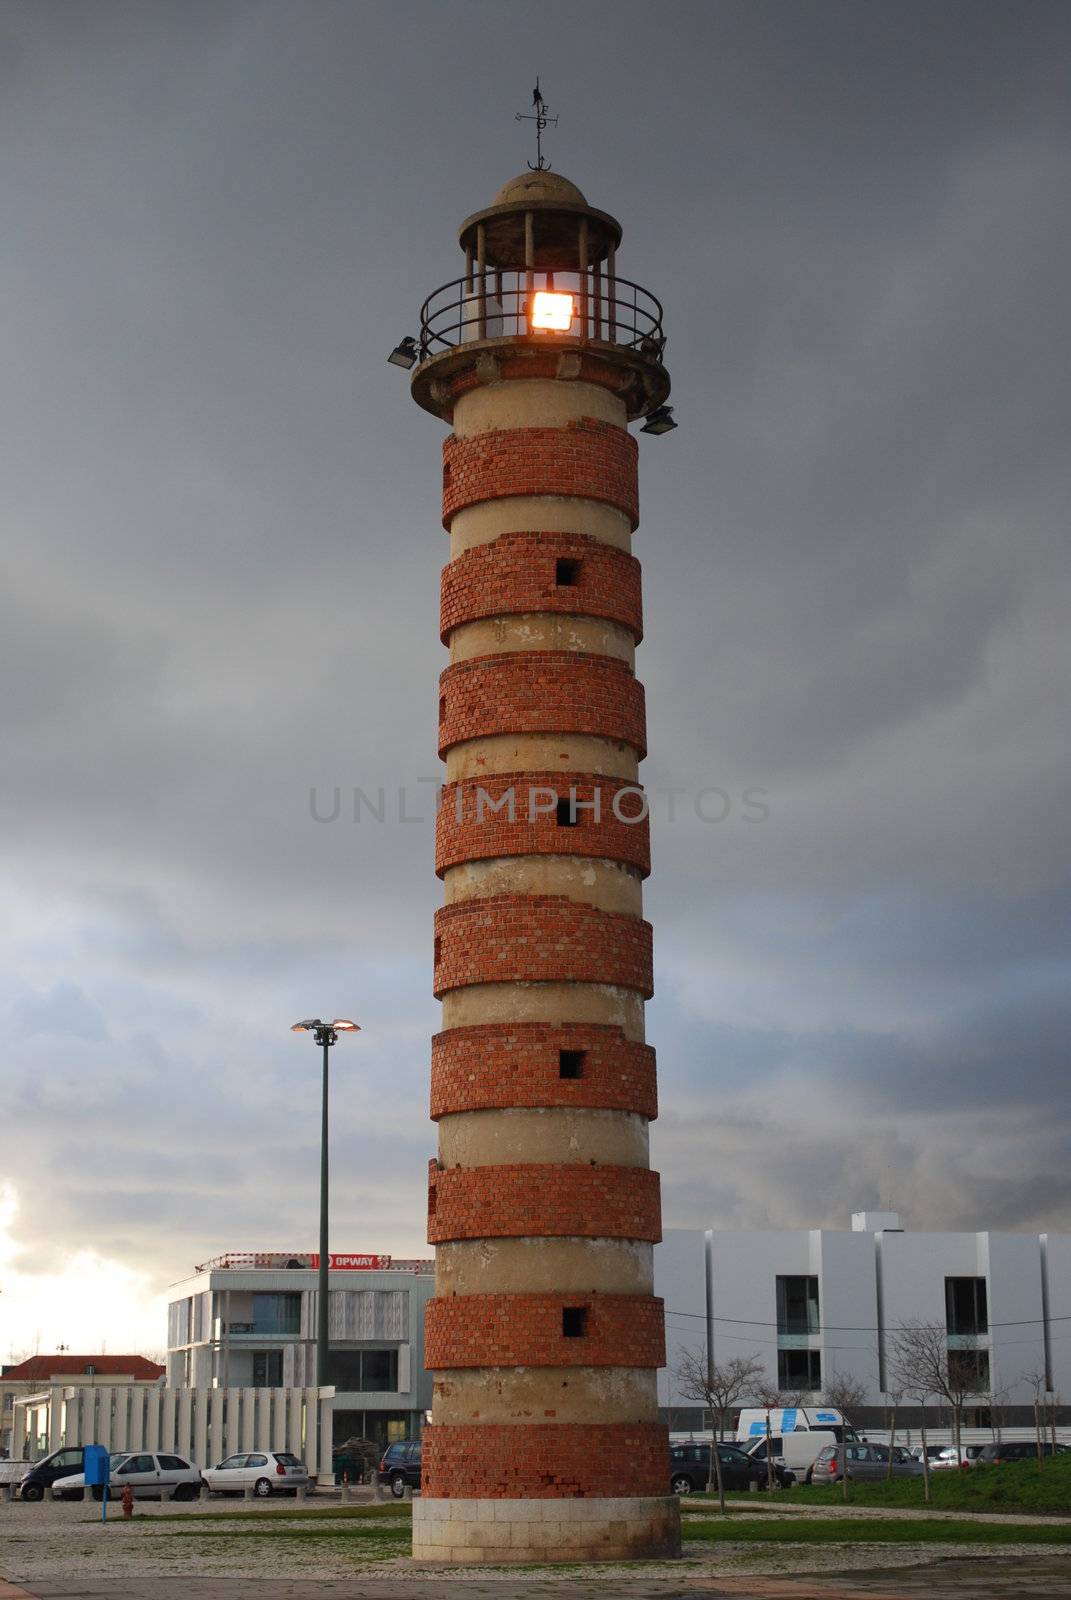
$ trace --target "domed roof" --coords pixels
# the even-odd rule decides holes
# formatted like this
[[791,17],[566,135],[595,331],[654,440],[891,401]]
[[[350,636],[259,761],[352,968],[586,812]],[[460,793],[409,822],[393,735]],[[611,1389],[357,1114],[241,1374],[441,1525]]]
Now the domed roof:
[[533,170],[529,169],[503,185],[496,195],[492,205],[532,202],[553,203],[557,201],[572,204],[587,205],[585,197],[578,187],[557,173],[547,170]]

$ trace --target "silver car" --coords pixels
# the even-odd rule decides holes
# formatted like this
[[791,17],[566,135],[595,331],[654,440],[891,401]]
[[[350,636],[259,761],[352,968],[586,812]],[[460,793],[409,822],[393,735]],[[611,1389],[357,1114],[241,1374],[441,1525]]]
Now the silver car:
[[[201,1469],[183,1457],[167,1453],[128,1452],[111,1454],[109,1462],[109,1499],[119,1500],[128,1484],[136,1499],[149,1498],[192,1500],[201,1495]],[[52,1485],[54,1498],[81,1500],[85,1497],[85,1473],[77,1473],[59,1479]],[[94,1487],[90,1492],[94,1498],[102,1498],[100,1487]]]
[[[840,1484],[845,1474],[845,1451],[847,1455],[846,1471],[849,1481],[881,1481],[890,1473],[890,1447],[882,1443],[854,1442],[846,1445],[828,1446],[821,1451],[815,1461],[812,1472],[812,1482],[815,1486]],[[922,1463],[916,1460],[902,1446],[894,1446],[891,1451],[892,1459],[892,1477],[917,1477],[922,1475]]]

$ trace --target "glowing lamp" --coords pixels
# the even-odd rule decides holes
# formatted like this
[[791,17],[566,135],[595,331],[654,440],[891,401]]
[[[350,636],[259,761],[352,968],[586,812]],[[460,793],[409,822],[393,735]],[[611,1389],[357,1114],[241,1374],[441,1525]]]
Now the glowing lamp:
[[553,331],[568,331],[574,316],[574,300],[572,294],[568,293],[540,290],[534,293],[530,321],[531,328]]
[[332,1026],[337,1031],[360,1031],[359,1025],[352,1021],[347,1019],[334,1019]]

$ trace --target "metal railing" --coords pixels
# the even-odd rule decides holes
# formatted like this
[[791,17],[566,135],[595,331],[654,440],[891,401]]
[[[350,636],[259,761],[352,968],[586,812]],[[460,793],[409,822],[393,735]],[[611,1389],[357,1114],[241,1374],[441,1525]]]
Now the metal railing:
[[[421,307],[420,360],[473,341],[507,337],[595,340],[627,347],[659,360],[667,340],[662,326],[663,308],[655,296],[630,280],[602,273],[569,271],[540,272],[475,270],[471,275],[454,280],[433,291]],[[531,326],[532,297],[540,290],[572,295],[573,312],[568,328],[550,331]]]

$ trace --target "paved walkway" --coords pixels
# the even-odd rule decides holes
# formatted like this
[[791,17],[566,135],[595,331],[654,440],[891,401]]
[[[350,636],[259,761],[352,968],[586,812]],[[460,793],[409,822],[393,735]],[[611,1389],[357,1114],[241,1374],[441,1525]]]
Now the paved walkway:
[[[231,1578],[123,1578],[121,1600],[430,1600],[499,1600],[1028,1600],[1071,1600],[1071,1566],[1066,1561],[1028,1558],[1006,1560],[989,1555],[894,1571],[856,1572],[843,1579],[821,1578],[727,1577],[713,1580],[684,1572],[669,1578],[592,1578],[540,1576],[490,1579],[440,1580],[431,1591],[427,1580],[399,1575],[388,1580],[272,1580]],[[67,1579],[19,1586],[0,1581],[0,1600],[117,1600],[114,1581]]]

